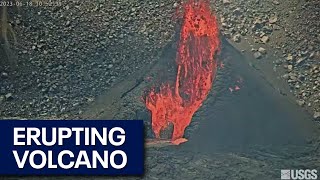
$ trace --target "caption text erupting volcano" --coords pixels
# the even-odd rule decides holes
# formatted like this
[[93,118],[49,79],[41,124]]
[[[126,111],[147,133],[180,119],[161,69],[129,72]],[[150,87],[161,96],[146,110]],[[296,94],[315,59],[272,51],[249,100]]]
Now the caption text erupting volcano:
[[156,138],[160,138],[160,132],[168,127],[169,123],[173,124],[174,128],[172,136],[173,141],[183,137],[185,129],[190,123],[193,115],[200,107],[210,91],[217,69],[217,63],[213,56],[218,52],[220,46],[218,25],[215,16],[212,14],[209,3],[203,0],[189,0],[182,6],[183,14],[183,19],[180,36],[178,51],[176,57],[177,71],[175,83],[169,83],[169,82],[162,84],[159,91],[152,89],[145,99],[146,107],[151,111],[152,117],[152,128],[155,134]]

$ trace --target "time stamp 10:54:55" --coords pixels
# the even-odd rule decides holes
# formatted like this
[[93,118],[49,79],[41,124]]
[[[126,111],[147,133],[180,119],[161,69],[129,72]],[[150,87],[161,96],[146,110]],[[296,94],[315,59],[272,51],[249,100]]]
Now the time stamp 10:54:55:
[[6,1],[0,1],[0,7],[4,6],[9,7],[20,7],[25,6],[34,7],[51,6],[60,6],[62,5],[61,1],[57,0],[56,1],[46,0],[31,0],[25,1],[13,0],[10,0]]

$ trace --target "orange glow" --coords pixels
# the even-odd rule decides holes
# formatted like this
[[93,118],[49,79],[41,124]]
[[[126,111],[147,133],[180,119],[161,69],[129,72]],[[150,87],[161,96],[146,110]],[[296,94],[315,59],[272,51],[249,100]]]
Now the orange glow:
[[151,111],[152,119],[152,128],[155,134],[156,138],[160,138],[160,132],[166,128],[171,123],[173,124],[174,128],[172,136],[172,143],[177,139],[176,145],[181,143],[178,139],[182,138],[186,127],[190,124],[192,117],[202,104],[212,87],[213,80],[214,80],[217,68],[217,63],[213,56],[218,52],[220,46],[218,25],[215,17],[211,12],[209,2],[202,0],[188,0],[183,6],[183,21],[180,34],[179,47],[176,57],[177,71],[176,79],[174,83],[169,83],[169,82],[162,84],[159,91],[152,89],[145,99],[146,108]]

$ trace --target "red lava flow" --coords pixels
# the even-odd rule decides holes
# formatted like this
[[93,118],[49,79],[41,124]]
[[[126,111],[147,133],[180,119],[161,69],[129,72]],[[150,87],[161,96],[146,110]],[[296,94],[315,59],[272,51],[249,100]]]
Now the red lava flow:
[[172,83],[168,82],[162,84],[158,91],[153,87],[145,98],[145,103],[148,110],[150,110],[152,118],[152,128],[155,134],[156,138],[160,138],[160,134],[162,130],[166,129],[169,124],[172,123],[174,128],[171,141],[175,144],[179,144],[186,141],[183,137],[185,129],[190,124],[193,114],[199,109],[212,87],[217,68],[217,62],[214,58],[215,55],[219,50],[220,43],[218,26],[215,15],[213,15],[208,1],[200,0],[189,0],[182,5],[183,13],[183,20],[180,35],[179,46],[176,58],[177,72],[175,82]]

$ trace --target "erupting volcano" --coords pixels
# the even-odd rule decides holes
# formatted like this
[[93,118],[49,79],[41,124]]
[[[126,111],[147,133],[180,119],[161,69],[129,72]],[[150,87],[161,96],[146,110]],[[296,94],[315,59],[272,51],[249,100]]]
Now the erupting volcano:
[[185,129],[190,123],[193,115],[200,107],[207,96],[212,86],[215,76],[217,68],[217,61],[213,58],[220,46],[218,25],[215,17],[211,12],[209,2],[202,0],[188,0],[182,7],[183,12],[182,16],[183,20],[180,35],[178,52],[176,56],[177,72],[175,83],[169,83],[169,82],[162,84],[159,90],[152,89],[145,99],[146,107],[151,111],[152,119],[152,128],[155,134],[156,138],[160,138],[160,132],[165,129],[171,123],[173,124],[174,128],[172,136],[173,141],[183,137]]

